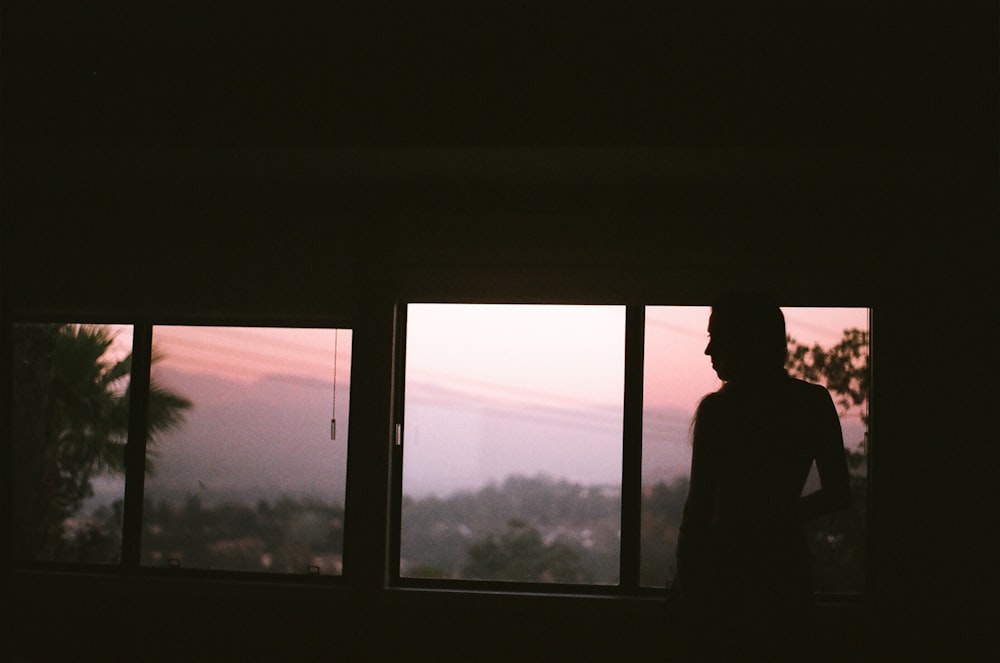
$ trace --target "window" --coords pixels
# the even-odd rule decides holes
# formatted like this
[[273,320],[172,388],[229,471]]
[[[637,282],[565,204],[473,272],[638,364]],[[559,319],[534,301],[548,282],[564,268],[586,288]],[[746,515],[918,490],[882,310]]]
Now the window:
[[[635,591],[667,587],[673,575],[675,541],[687,492],[692,417],[700,399],[721,385],[704,353],[710,308],[517,305],[410,304],[407,308],[399,506],[398,576],[402,583],[477,581],[586,584]],[[868,310],[861,308],[785,308],[792,374],[821,384],[848,373],[854,377],[829,386],[841,412],[855,495],[852,508],[809,525],[816,590],[825,593],[858,593],[864,590],[866,482]],[[628,387],[639,374],[639,389]],[[804,492],[816,486],[812,475]]]
[[[673,576],[673,557],[690,464],[690,424],[699,399],[720,385],[704,354],[708,307],[409,304],[405,310],[394,461],[392,552],[389,562],[394,582],[416,586],[454,583],[586,588],[595,592],[661,592]],[[349,329],[59,323],[22,323],[12,325],[9,418],[12,435],[13,550],[19,562],[81,564],[114,567],[338,576],[342,571],[352,333]],[[817,592],[852,594],[865,591],[867,522],[868,310],[863,308],[785,308],[791,374],[828,385],[840,409],[854,493],[852,508],[809,525]]]
[[642,431],[641,582],[645,586],[666,587],[675,574],[674,559],[678,530],[686,497],[691,458],[690,435],[693,415],[701,397],[719,387],[720,383],[703,352],[707,343],[706,329],[710,311],[709,307],[647,307],[645,312]]
[[114,564],[120,562],[124,488],[124,452],[129,426],[129,388],[133,329],[126,325],[100,325],[60,323],[14,324],[12,330],[12,406],[11,419],[13,469],[12,503],[14,556],[17,560]]
[[191,406],[182,423],[150,449],[155,471],[147,477],[144,494],[143,565],[250,571],[337,574],[342,572],[343,511],[346,470],[351,334],[349,330],[158,326],[153,328],[154,359],[152,377],[154,384],[189,398]]
[[[13,399],[15,443],[15,543],[18,559],[29,561],[83,562],[226,571],[337,575],[341,574],[352,336],[348,329],[38,324],[15,326]],[[132,348],[133,335],[144,334],[145,341]],[[142,380],[144,359],[150,370]]]
[[[691,460],[690,427],[699,399],[721,385],[703,352],[707,342],[708,307],[647,307],[645,318],[645,357],[643,406],[642,527],[642,583],[647,586],[665,586],[673,576],[677,534],[686,493]],[[828,386],[841,411],[841,423],[851,474],[853,497],[851,509],[825,517],[809,525],[807,531],[813,556],[814,586],[819,593],[859,593],[864,590],[865,570],[867,485],[868,308],[783,308],[790,348],[789,373]],[[819,484],[814,468],[803,492],[811,492]]]
[[625,307],[460,305],[410,305],[407,312],[407,328],[400,557],[401,577],[535,582],[617,584],[620,548]]

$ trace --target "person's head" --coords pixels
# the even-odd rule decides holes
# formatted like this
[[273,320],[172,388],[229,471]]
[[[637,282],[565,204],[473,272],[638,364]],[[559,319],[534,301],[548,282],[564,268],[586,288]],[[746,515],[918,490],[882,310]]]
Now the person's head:
[[729,292],[719,297],[713,305],[708,328],[710,339],[704,353],[711,357],[713,368],[721,379],[727,382],[760,376],[771,375],[783,369],[787,356],[785,320],[781,310],[766,293],[751,292]]

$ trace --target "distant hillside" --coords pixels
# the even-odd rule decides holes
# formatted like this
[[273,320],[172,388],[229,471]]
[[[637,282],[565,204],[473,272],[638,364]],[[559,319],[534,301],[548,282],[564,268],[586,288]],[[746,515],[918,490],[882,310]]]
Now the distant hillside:
[[[338,439],[329,439],[333,382],[286,375],[269,375],[251,383],[157,365],[154,379],[189,398],[193,404],[182,427],[165,435],[155,449],[155,474],[147,480],[146,492],[153,499],[175,499],[196,493],[208,504],[223,501],[251,502],[286,495],[318,498],[328,502],[342,502],[346,477],[349,383],[338,384]],[[447,405],[413,405],[407,415],[406,493],[414,497],[449,495],[462,490],[474,490],[516,474],[546,473],[561,479],[589,485],[606,485],[620,483],[619,434],[614,412],[561,410],[500,402],[485,408],[481,398],[472,399],[458,391],[449,393]],[[645,417],[643,483],[672,482],[687,476],[690,464],[690,414],[678,408],[647,409]],[[863,427],[854,419],[843,420],[845,441],[852,448],[863,439]],[[419,394],[412,401],[420,404]]]
[[243,500],[270,499],[282,494],[313,496],[332,502],[343,502],[346,472],[349,384],[338,384],[338,439],[329,439],[333,383],[281,375],[267,376],[249,384],[234,380],[163,367],[156,367],[154,377],[160,383],[188,397],[193,403],[182,427],[165,435],[155,449],[155,474],[147,480],[146,492],[153,499],[197,493],[207,503],[237,499]]

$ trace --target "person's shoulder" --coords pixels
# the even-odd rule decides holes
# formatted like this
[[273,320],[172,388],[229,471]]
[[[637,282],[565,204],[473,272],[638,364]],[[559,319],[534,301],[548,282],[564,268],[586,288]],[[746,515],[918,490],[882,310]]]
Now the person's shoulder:
[[719,391],[711,392],[702,397],[697,406],[697,413],[701,414],[705,412],[711,411],[720,407],[723,397],[721,390]]
[[832,400],[829,390],[823,385],[806,381],[798,378],[789,377],[789,388],[795,396],[805,401],[810,402],[824,404]]
[[797,390],[801,393],[826,393],[827,389],[821,384],[811,382],[798,378],[789,376],[788,383],[791,389]]
[[722,398],[723,390],[721,389],[716,391],[708,393],[701,398],[701,403],[710,402],[708,403],[718,402]]

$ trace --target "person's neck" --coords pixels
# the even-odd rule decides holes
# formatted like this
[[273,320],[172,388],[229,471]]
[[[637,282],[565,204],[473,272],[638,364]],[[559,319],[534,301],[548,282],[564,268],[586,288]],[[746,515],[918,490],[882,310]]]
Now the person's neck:
[[776,384],[788,378],[788,374],[785,369],[763,368],[748,370],[726,381],[727,386],[733,386],[740,389],[744,386],[750,386],[757,387],[763,385]]

